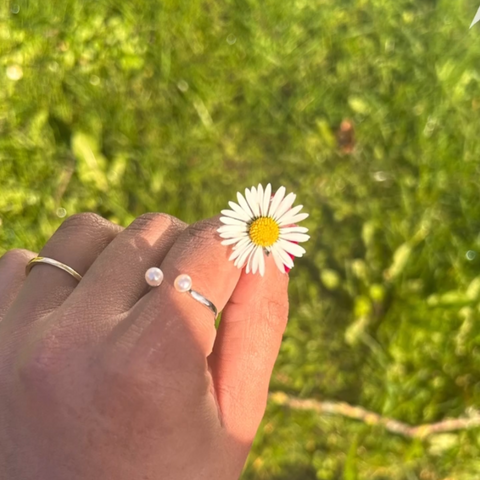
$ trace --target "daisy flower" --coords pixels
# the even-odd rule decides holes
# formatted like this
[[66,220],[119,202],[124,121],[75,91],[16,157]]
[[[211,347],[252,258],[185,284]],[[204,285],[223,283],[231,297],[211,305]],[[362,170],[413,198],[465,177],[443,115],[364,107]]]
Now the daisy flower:
[[233,251],[229,259],[233,261],[236,267],[243,268],[246,264],[246,273],[252,272],[254,275],[258,270],[262,277],[265,272],[265,255],[272,255],[279,270],[284,274],[286,266],[290,270],[293,266],[292,256],[301,257],[306,251],[297,243],[307,241],[310,237],[306,234],[307,228],[295,225],[309,216],[305,213],[299,213],[304,206],[300,205],[292,208],[296,195],[292,193],[285,196],[286,190],[283,186],[278,189],[273,197],[270,183],[264,188],[260,183],[257,188],[246,189],[244,197],[239,191],[237,195],[238,203],[229,202],[230,210],[222,210],[223,216],[219,220],[224,224],[217,231],[223,239],[222,245],[233,245]]

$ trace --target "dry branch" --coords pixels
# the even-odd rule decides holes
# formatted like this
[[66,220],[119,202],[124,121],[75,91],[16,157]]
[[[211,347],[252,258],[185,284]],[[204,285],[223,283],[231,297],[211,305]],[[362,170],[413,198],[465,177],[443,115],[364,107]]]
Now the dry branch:
[[333,402],[325,401],[323,402],[312,399],[301,399],[289,396],[282,392],[274,392],[269,395],[269,400],[275,404],[286,406],[295,410],[311,410],[321,414],[337,415],[361,421],[369,425],[378,426],[383,426],[387,431],[407,437],[423,439],[433,434],[463,430],[480,427],[480,416],[478,413],[470,417],[453,419],[447,419],[436,423],[411,426],[407,424],[378,414],[357,406],[353,406],[344,402]]

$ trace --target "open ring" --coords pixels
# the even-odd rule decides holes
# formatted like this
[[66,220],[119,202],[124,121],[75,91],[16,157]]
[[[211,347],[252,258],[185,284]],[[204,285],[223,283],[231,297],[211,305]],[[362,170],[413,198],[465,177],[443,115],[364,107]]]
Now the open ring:
[[[186,274],[182,274],[177,276],[174,282],[174,288],[180,292],[187,292],[197,301],[211,310],[214,315],[215,319],[218,315],[218,310],[214,304],[200,293],[192,289],[192,280],[190,276]],[[153,287],[156,287],[160,286],[164,278],[163,272],[157,267],[151,267],[146,271],[145,278],[147,284]]]
[[82,276],[72,268],[56,260],[46,257],[42,257],[38,256],[40,257],[35,257],[30,260],[27,264],[25,270],[26,275],[28,275],[33,267],[34,266],[40,263],[48,264],[63,270],[68,273],[78,281],[81,282]]
[[198,292],[192,289],[192,280],[190,276],[186,274],[181,274],[175,279],[174,284],[175,289],[180,292],[187,292],[196,300],[210,309],[214,314],[215,320],[218,314],[218,311],[215,305],[208,299]]
[[205,297],[198,292],[195,291],[191,289],[187,291],[193,298],[207,307],[213,312],[215,320],[217,318],[218,314],[218,312],[216,306],[210,301]]

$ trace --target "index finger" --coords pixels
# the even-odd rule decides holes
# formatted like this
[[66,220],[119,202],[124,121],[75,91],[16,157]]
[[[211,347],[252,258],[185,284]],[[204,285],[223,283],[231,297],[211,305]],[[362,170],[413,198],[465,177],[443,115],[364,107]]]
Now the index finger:
[[265,276],[242,274],[235,290],[224,310],[213,352],[209,359],[209,363],[215,387],[218,403],[223,415],[225,426],[234,437],[241,440],[247,445],[252,441],[265,410],[271,373],[278,354],[282,338],[288,320],[288,275],[279,271],[272,257],[265,259]]

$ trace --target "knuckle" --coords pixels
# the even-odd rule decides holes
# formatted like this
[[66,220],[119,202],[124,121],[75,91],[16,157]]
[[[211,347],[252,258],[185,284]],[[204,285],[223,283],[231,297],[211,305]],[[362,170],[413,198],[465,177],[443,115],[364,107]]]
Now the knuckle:
[[152,228],[160,229],[165,231],[171,228],[178,228],[184,224],[181,221],[175,217],[165,213],[148,212],[150,213],[145,213],[136,218],[128,228],[135,230],[143,231],[148,230]]
[[62,229],[69,228],[90,228],[110,226],[112,222],[110,222],[99,215],[95,213],[91,212],[81,212],[83,213],[78,213],[71,216],[64,221],[60,228]]
[[70,238],[73,236],[81,235],[81,238],[89,238],[97,242],[102,245],[108,244],[122,228],[97,214],[90,212],[86,212],[73,215],[64,221],[53,237],[54,242],[64,243],[65,237]]
[[212,239],[216,239],[218,235],[217,230],[220,225],[217,219],[207,219],[206,220],[202,220],[190,225],[187,230],[190,236],[197,238],[201,238],[210,240]]
[[13,249],[8,251],[0,257],[0,267],[15,267],[19,265],[25,265],[35,255],[34,253],[24,249]]

